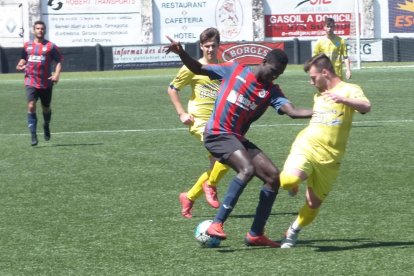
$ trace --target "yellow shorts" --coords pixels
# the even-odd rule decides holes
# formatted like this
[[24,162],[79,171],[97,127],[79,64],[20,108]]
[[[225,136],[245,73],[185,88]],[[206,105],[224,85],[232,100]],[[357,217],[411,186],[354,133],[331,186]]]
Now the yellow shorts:
[[297,153],[291,153],[287,158],[284,165],[284,170],[294,169],[298,169],[306,173],[307,177],[307,183],[308,187],[311,187],[317,197],[322,201],[326,198],[331,190],[333,184],[339,174],[340,162],[332,160],[331,162],[319,162],[310,157],[303,154]]
[[198,140],[202,142],[203,140],[203,135],[205,128],[206,122],[207,124],[206,120],[202,119],[195,118],[194,121],[194,122],[189,128],[190,134],[194,135]]

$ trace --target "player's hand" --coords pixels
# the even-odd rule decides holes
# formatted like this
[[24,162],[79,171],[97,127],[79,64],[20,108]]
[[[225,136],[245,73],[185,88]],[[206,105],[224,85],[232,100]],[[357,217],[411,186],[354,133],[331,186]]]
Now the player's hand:
[[346,73],[346,79],[349,79],[347,80],[351,79],[352,75],[351,71],[349,70],[347,70]]
[[179,54],[183,52],[184,50],[180,42],[175,41],[171,38],[168,36],[166,36],[167,38],[171,43],[170,45],[164,47],[164,50],[167,55],[169,53],[172,52],[176,54]]
[[187,113],[183,113],[179,115],[180,121],[185,125],[192,125],[194,122],[194,117],[191,115]]
[[20,71],[24,71],[26,69],[26,65],[24,64],[20,65],[19,63],[16,67],[17,70]]
[[53,84],[57,84],[59,80],[59,76],[55,74],[55,75],[50,76],[48,79],[52,81]]
[[325,100],[335,103],[343,103],[344,99],[345,98],[334,93],[332,93],[327,90],[326,91],[321,93],[321,94]]

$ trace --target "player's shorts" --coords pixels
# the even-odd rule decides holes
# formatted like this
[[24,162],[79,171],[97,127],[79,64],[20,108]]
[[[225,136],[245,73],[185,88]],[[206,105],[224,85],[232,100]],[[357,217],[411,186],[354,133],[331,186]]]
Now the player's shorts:
[[194,118],[194,122],[189,128],[190,134],[194,135],[199,141],[203,141],[203,135],[207,121],[204,119]]
[[218,135],[206,134],[204,136],[204,142],[205,146],[212,156],[218,159],[220,163],[226,163],[226,160],[228,160],[232,153],[238,150],[246,150],[252,158],[263,151],[259,148],[253,143],[246,139],[240,141],[235,135],[222,134]]
[[290,153],[285,162],[284,166],[284,170],[294,169],[298,169],[306,173],[307,177],[307,183],[308,187],[311,187],[316,196],[323,202],[330,192],[335,181],[339,173],[340,163],[337,161],[333,160],[330,162],[319,162],[312,159],[303,154],[299,153]]
[[42,89],[29,86],[26,86],[26,92],[27,100],[28,102],[32,101],[36,101],[40,98],[42,106],[49,107],[52,99],[52,90],[53,86],[47,87],[49,88],[44,88]]

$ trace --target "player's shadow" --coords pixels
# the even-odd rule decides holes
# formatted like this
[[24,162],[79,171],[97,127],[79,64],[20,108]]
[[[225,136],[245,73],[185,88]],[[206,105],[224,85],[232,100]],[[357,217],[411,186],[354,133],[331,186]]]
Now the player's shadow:
[[64,144],[59,144],[53,145],[56,147],[65,147],[82,146],[97,146],[105,144],[101,142],[102,143],[80,143]]
[[[410,247],[414,246],[414,242],[392,241],[374,241],[366,239],[333,239],[329,240],[299,240],[296,248],[314,248],[316,252],[331,252],[351,250],[366,249],[379,248],[383,247],[404,248]],[[220,246],[221,247],[215,248],[217,252],[222,253],[232,253],[237,251],[252,250],[261,250],[265,249],[272,250],[294,250],[296,249],[285,249],[266,247],[247,247],[234,248],[227,246]],[[338,242],[347,242],[352,244],[350,245],[340,246],[326,245],[326,246],[318,244],[323,243],[335,243]]]
[[[270,216],[285,216],[289,215],[290,216],[294,216],[298,215],[298,212],[278,212],[276,213],[271,213]],[[233,214],[229,216],[233,218],[242,218],[240,219],[247,218],[254,218],[255,214]]]
[[[231,218],[248,219],[253,219],[255,215],[256,214],[231,214],[230,216]],[[271,216],[297,216],[298,214],[298,212],[280,212],[278,213],[273,213],[269,215]],[[205,218],[210,218],[211,220],[211,216],[204,215],[202,216],[195,215],[192,217]]]
[[[387,247],[405,248],[414,246],[414,241],[375,241],[367,239],[333,239],[328,240],[299,240],[297,246],[300,247],[310,247],[314,248],[316,252],[330,252],[351,250],[376,248]],[[320,243],[335,243],[338,242],[343,242],[350,243],[350,245],[337,246],[331,245],[320,245]]]
[[43,145],[39,145],[35,147],[32,148],[36,149],[41,149],[53,147],[74,147],[91,146],[99,146],[105,144],[103,143],[70,143],[66,144],[61,144]]

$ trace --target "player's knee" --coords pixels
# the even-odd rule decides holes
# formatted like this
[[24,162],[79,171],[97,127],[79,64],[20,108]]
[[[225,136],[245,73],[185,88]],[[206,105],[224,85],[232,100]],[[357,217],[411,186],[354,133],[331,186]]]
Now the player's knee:
[[320,208],[320,207],[322,203],[322,201],[318,200],[309,200],[309,198],[306,202],[308,206],[312,209],[316,210],[316,209]]
[[299,185],[301,182],[302,181],[300,177],[295,175],[287,174],[286,172],[282,171],[280,174],[280,186],[281,188],[286,190],[290,190],[295,187]]
[[249,181],[254,175],[255,173],[255,169],[253,165],[254,164],[249,164],[244,166],[241,168],[238,174],[238,177],[243,180],[245,181]]

